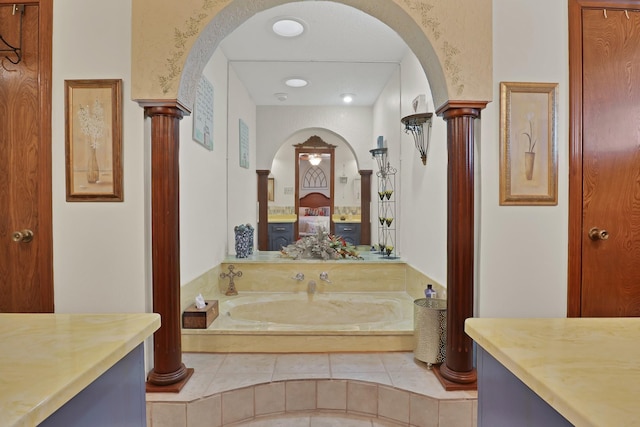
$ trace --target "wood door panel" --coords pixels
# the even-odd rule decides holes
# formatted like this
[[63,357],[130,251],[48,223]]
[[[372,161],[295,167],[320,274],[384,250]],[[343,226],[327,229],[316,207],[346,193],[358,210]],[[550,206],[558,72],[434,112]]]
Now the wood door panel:
[[[47,67],[50,50],[42,49],[41,9],[38,4],[25,5],[22,26],[22,60],[17,64],[11,63],[8,59],[0,57],[0,172],[0,312],[53,312],[53,288],[51,271],[50,153],[50,96],[48,84],[50,80],[50,66]],[[6,40],[19,40],[20,14],[13,14],[13,5],[0,2],[0,31]],[[17,243],[12,240],[12,232],[30,229],[35,235],[30,243]]]
[[[581,316],[640,316],[640,63],[640,12],[608,9],[606,19],[601,9],[583,11],[583,154],[582,187],[583,195]],[[609,239],[593,241],[587,237],[592,226],[609,231]]]

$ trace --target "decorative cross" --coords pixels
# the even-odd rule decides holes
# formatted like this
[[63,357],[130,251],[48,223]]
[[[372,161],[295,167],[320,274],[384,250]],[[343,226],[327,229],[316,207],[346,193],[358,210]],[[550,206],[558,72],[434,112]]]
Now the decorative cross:
[[228,267],[229,273],[220,273],[220,278],[224,279],[229,278],[230,280],[228,288],[225,294],[226,296],[239,295],[235,287],[234,280],[235,277],[242,277],[242,272],[240,271],[234,272],[235,266],[230,264]]

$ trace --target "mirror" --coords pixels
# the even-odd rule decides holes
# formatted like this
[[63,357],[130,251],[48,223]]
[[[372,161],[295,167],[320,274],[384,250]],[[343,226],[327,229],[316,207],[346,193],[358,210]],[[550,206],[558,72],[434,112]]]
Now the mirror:
[[335,145],[329,144],[317,136],[312,136],[305,142],[295,145],[295,210],[298,214],[298,221],[294,227],[294,234],[297,238],[315,234],[320,226],[334,234],[334,227],[331,219],[334,212],[335,164]]

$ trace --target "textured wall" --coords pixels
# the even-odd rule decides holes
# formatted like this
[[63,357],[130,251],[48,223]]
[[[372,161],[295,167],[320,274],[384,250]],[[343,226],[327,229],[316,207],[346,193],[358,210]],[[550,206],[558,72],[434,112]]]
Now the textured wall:
[[[281,0],[186,0],[180,1],[132,0],[132,98],[138,100],[176,99],[190,109],[193,102],[197,80],[203,68],[222,39],[255,13],[288,2]],[[439,106],[449,100],[465,100],[490,101],[492,96],[492,0],[342,0],[338,3],[355,7],[387,24],[399,34],[416,54],[430,81],[435,105]]]

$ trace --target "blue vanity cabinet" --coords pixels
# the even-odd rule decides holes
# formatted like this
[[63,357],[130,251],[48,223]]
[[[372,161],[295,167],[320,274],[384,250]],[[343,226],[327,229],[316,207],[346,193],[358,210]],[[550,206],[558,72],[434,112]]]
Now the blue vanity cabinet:
[[335,222],[335,234],[344,238],[346,242],[354,246],[360,245],[361,223],[345,223]]
[[285,223],[269,223],[268,231],[269,235],[269,250],[274,251],[280,251],[283,247],[293,243],[293,222],[289,222]]

